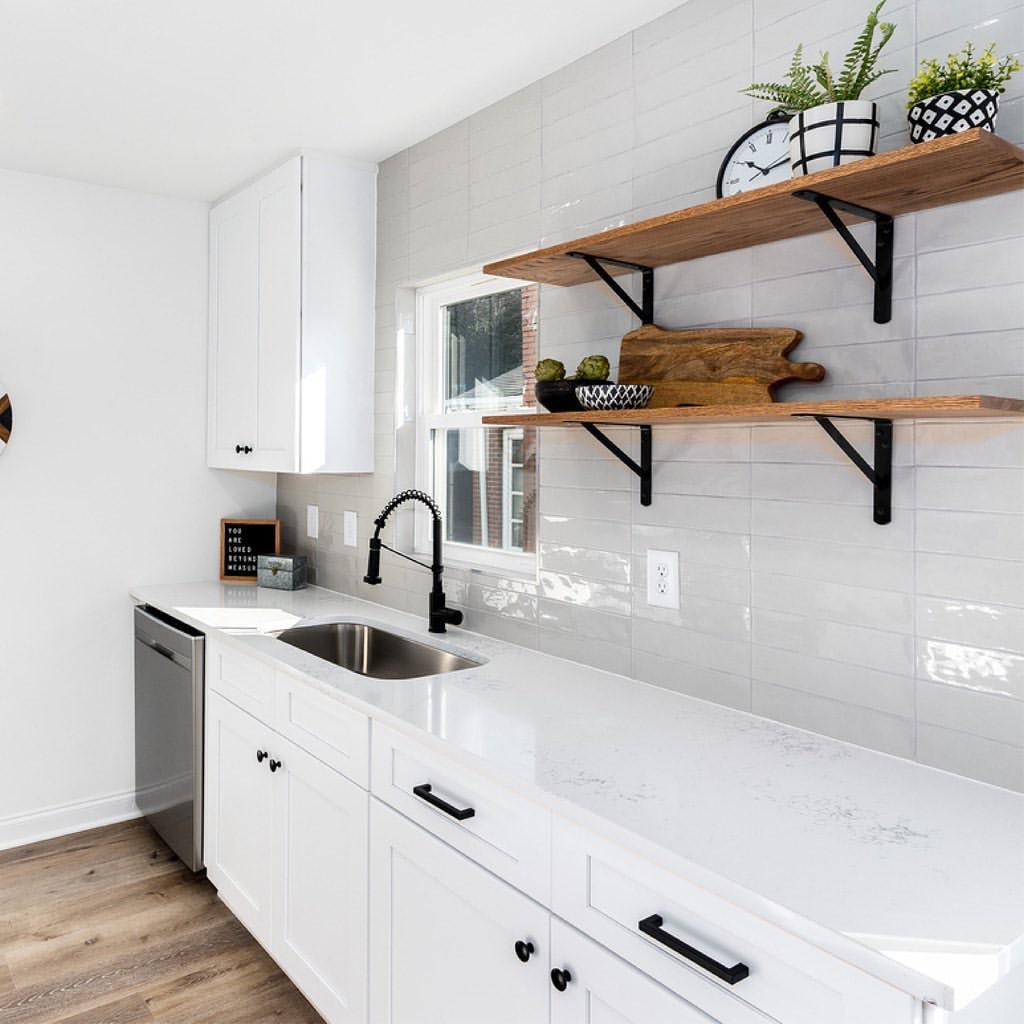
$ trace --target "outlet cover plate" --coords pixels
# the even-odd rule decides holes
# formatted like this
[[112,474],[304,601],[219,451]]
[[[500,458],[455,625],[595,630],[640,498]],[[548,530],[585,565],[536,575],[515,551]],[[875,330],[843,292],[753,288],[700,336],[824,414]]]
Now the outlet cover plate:
[[343,544],[347,546],[357,547],[357,512],[346,509],[343,513]]
[[306,527],[307,538],[314,539],[318,539],[319,527],[319,510],[317,505],[306,505],[307,522]]
[[651,606],[678,609],[680,605],[679,576],[679,552],[649,549],[647,553],[647,603]]

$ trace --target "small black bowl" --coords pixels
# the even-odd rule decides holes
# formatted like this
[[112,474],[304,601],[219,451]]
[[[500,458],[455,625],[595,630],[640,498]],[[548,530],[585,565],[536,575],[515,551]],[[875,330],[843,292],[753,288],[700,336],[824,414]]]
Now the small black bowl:
[[576,392],[577,387],[588,385],[607,385],[613,383],[609,381],[595,381],[575,378],[552,381],[536,381],[534,387],[534,391],[537,402],[551,413],[583,411],[583,407],[579,401]]

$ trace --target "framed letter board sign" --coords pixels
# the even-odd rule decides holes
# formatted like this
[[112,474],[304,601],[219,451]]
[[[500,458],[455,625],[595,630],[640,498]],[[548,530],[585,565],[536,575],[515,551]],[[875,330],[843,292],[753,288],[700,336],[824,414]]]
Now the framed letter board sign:
[[221,519],[220,534],[220,579],[224,581],[257,582],[257,556],[261,554],[278,554],[280,550],[280,521],[275,519]]

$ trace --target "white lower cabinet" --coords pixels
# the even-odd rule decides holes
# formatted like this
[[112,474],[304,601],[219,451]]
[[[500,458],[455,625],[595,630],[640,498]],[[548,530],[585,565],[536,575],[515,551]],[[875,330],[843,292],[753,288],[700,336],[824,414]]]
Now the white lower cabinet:
[[[376,801],[371,801],[371,881],[370,920],[372,1024],[543,1024],[548,1018],[548,989],[545,970],[549,912],[416,825]],[[531,944],[536,952],[524,962],[517,955],[516,942]]]
[[544,908],[424,830],[375,800],[371,802],[371,1024],[650,1024],[716,1024],[714,1020],[557,919]]
[[208,876],[227,905],[331,1024],[365,1024],[367,959],[367,792],[218,694],[208,692],[206,715],[206,829],[205,852]]

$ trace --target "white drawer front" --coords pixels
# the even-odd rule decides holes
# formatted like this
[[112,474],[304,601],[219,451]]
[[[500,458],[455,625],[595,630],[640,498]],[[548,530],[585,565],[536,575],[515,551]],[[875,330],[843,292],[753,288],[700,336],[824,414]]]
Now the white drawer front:
[[276,728],[299,746],[365,789],[369,787],[369,721],[367,716],[316,690],[312,686],[278,672]]
[[266,723],[270,723],[274,712],[275,692],[275,672],[272,667],[221,644],[207,640],[206,679],[209,687]]
[[[547,903],[550,892],[550,816],[547,810],[483,778],[459,764],[429,750],[402,734],[374,721],[372,745],[372,793],[455,848],[541,902]],[[413,790],[428,785],[430,790],[418,796]],[[452,812],[471,812],[471,816],[456,818]],[[449,811],[439,807],[432,800],[448,805]]]
[[[789,1024],[908,1024],[915,1019],[913,999],[762,918],[594,834],[556,819],[553,834],[553,910],[724,1024],[762,1024],[774,1020]],[[734,984],[717,977],[712,961],[733,971]],[[678,948],[679,942],[690,948],[690,957]],[[646,934],[639,925],[643,921],[654,934]],[[711,959],[700,964],[701,955]]]

